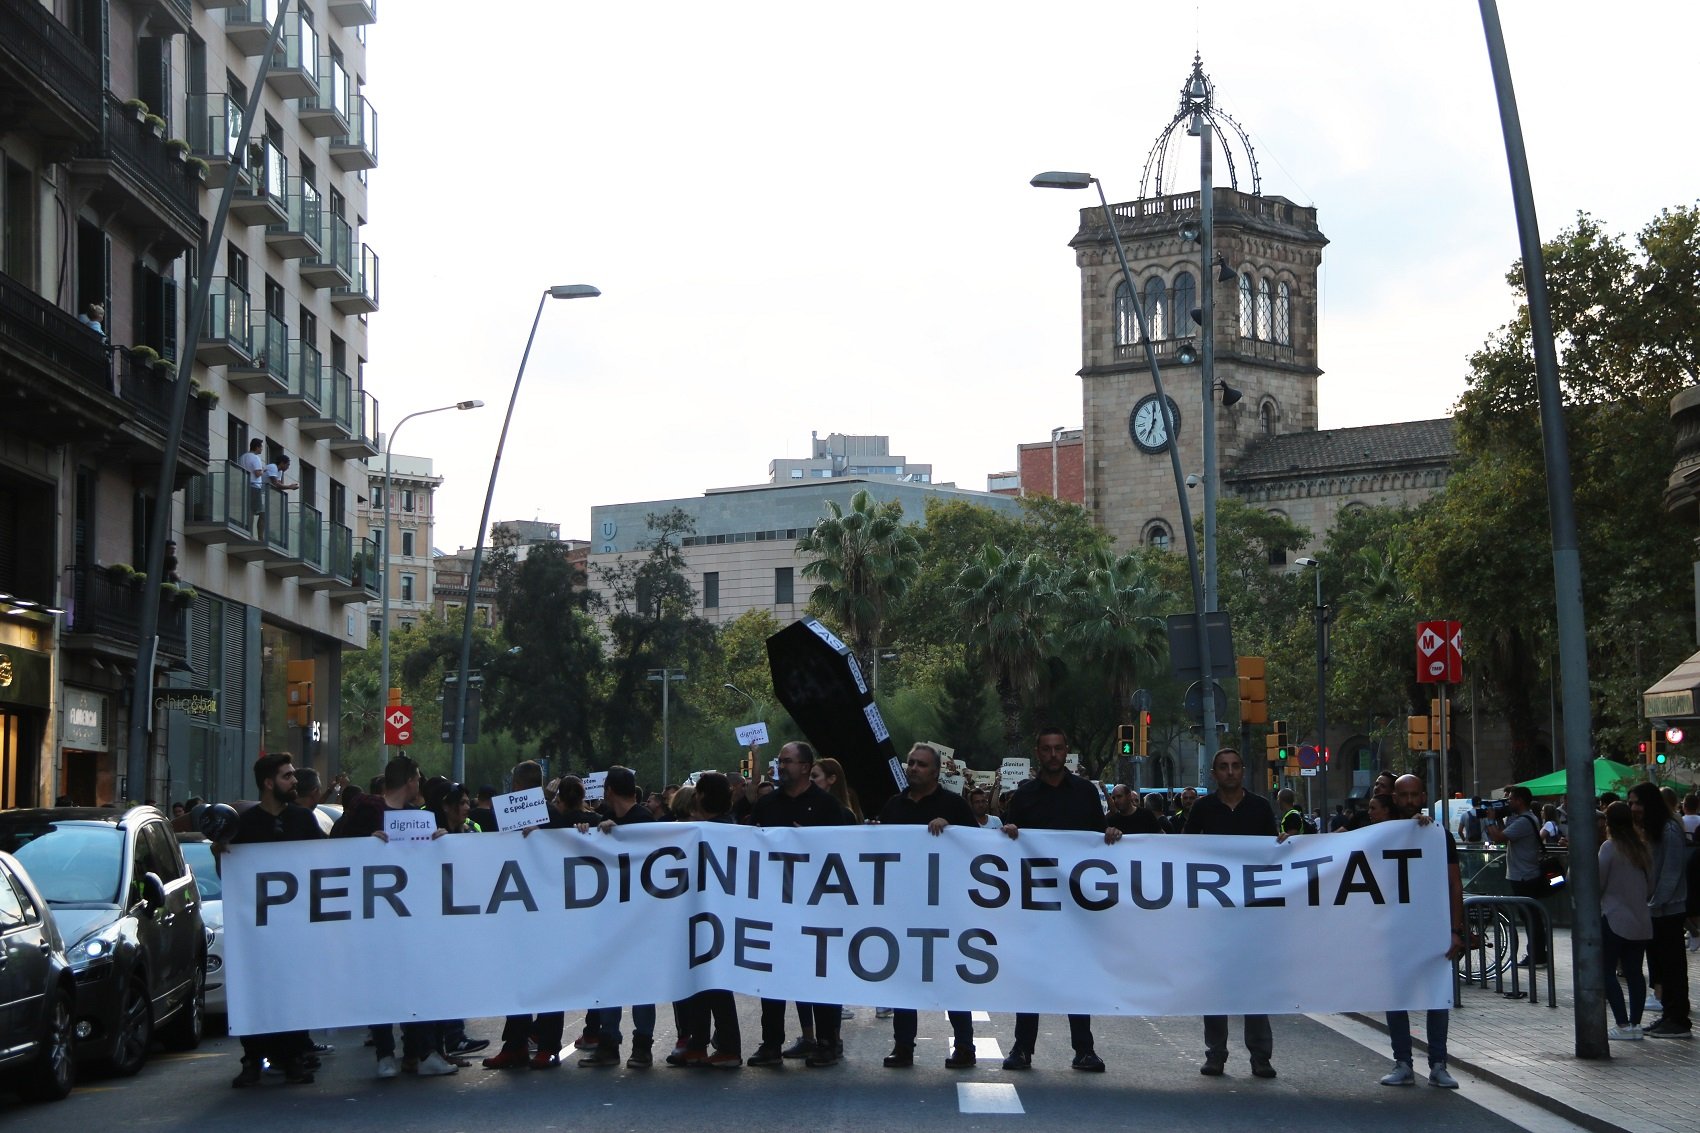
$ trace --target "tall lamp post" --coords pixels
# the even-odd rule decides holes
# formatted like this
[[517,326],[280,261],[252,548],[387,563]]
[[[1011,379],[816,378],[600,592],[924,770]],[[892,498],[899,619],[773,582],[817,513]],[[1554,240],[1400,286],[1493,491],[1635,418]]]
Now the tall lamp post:
[[[414,412],[403,417],[391,431],[386,440],[383,509],[383,546],[381,612],[381,650],[380,691],[387,709],[390,684],[390,619],[391,581],[390,568],[392,473],[393,442],[406,422],[418,416],[451,410],[466,411],[484,406],[482,400],[466,400],[449,405]],[[387,744],[381,744],[381,755],[387,756]]]
[[662,783],[664,788],[670,781],[670,702],[669,691],[671,683],[686,680],[686,673],[681,670],[666,668],[648,670],[647,680],[661,683],[663,724]]
[[468,697],[471,643],[486,530],[488,526],[501,459],[518,394],[545,303],[550,299],[571,299],[600,296],[600,290],[590,284],[555,285],[542,292],[513,386],[494,457],[471,564],[459,657],[451,772],[455,782],[463,781],[465,769],[465,722]]
[[[1203,732],[1207,743],[1214,742],[1216,731],[1213,667],[1205,615],[1205,593],[1201,576],[1197,539],[1194,532],[1187,490],[1178,452],[1173,419],[1167,421],[1169,441],[1167,446],[1185,541],[1194,607],[1195,636],[1203,687],[1201,699]],[[1089,173],[1052,171],[1038,174],[1029,183],[1036,187],[1078,190],[1094,186],[1100,198],[1101,208],[1114,245],[1123,276],[1132,292],[1134,281],[1115,220],[1100,181]],[[1159,408],[1167,415],[1168,401],[1144,309],[1135,292],[1132,304]],[[1207,387],[1206,398],[1213,396]]]
[[1320,791],[1321,799],[1319,812],[1325,823],[1328,813],[1328,767],[1326,729],[1327,725],[1327,701],[1326,678],[1328,654],[1327,647],[1328,610],[1323,601],[1323,578],[1319,560],[1310,556],[1294,559],[1298,567],[1315,571],[1315,612],[1317,640],[1317,745],[1322,757],[1320,776]]

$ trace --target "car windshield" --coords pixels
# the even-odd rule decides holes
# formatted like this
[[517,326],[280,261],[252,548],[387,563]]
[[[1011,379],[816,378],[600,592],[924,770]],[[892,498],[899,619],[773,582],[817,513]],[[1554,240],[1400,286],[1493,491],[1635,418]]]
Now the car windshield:
[[78,823],[41,820],[26,822],[0,820],[0,849],[12,853],[23,865],[46,901],[52,906],[83,908],[118,907],[124,852],[124,835],[106,823]]
[[222,901],[222,886],[214,858],[211,842],[180,842],[180,847],[192,873],[201,898],[205,901]]

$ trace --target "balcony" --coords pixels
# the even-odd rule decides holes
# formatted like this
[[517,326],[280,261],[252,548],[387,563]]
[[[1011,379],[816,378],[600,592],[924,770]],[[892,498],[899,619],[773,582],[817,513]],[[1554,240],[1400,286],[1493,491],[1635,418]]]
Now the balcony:
[[355,273],[348,286],[332,288],[332,304],[337,310],[346,314],[365,315],[376,312],[379,308],[379,257],[363,242],[359,261],[354,267]]
[[341,436],[333,434],[329,440],[330,450],[346,459],[366,459],[377,455],[380,451],[375,439],[379,429],[377,401],[364,390],[354,390],[350,402],[352,418],[348,432]]
[[168,38],[175,35],[192,33],[193,27],[193,13],[190,0],[134,0],[135,6],[145,19],[141,34],[159,38]]
[[298,3],[286,17],[281,40],[273,56],[266,84],[283,99],[300,99],[316,96],[319,92],[317,72],[319,41],[314,27]]
[[77,189],[87,194],[87,206],[109,217],[118,217],[139,230],[145,243],[153,242],[155,254],[167,259],[200,244],[203,222],[199,209],[201,181],[195,169],[165,146],[165,141],[131,108],[126,106],[107,91],[100,138],[76,147],[69,167]]
[[0,368],[0,403],[5,407],[0,416],[9,431],[52,445],[117,429],[126,415],[117,399],[105,343],[99,335],[13,277],[0,273],[0,352],[7,364]]
[[[133,463],[151,463],[156,469],[163,454],[174,410],[179,379],[126,351],[118,354],[115,360],[118,368],[121,397],[133,415],[121,434],[129,440],[129,456]],[[210,402],[191,390],[185,414],[178,456],[180,478],[204,474],[208,470]]]
[[351,286],[354,278],[352,263],[353,230],[344,218],[326,211],[321,214],[322,224],[318,249],[301,259],[300,276],[303,283],[314,288],[334,288],[345,289]]
[[271,29],[278,13],[278,0],[244,0],[244,2],[226,4],[225,26],[227,39],[245,56],[253,57],[263,54],[271,40]]
[[230,217],[246,225],[281,225],[288,221],[288,161],[284,153],[266,138],[250,143],[230,208]]
[[320,193],[313,184],[300,177],[290,177],[285,188],[286,216],[281,223],[267,225],[265,239],[268,247],[285,259],[298,259],[319,253],[322,226]]
[[222,188],[232,175],[240,175],[242,163],[239,152],[241,139],[243,107],[226,93],[204,93],[187,95],[187,137],[191,154],[206,162],[208,167],[207,182],[211,187]]
[[225,371],[228,384],[247,393],[271,394],[286,391],[289,378],[289,352],[288,327],[280,317],[261,312],[253,317],[251,340],[253,351],[251,361],[230,363]]
[[377,22],[377,0],[330,0],[327,6],[330,15],[346,26],[368,25]]
[[265,549],[262,559],[266,571],[283,576],[297,576],[325,573],[324,526],[322,515],[317,509],[303,501],[290,501],[288,493],[276,488],[266,488]]
[[[139,645],[144,589],[142,577],[97,566],[72,567],[72,593],[65,617],[64,635],[60,643],[68,649],[100,653],[119,659],[134,660]],[[161,593],[158,623],[161,655],[179,662],[187,661],[188,602],[179,597]]]
[[317,88],[313,94],[302,98],[298,108],[299,119],[303,128],[314,137],[343,137],[349,133],[351,86],[350,79],[340,59],[328,54],[320,59]]
[[378,116],[362,93],[350,96],[348,127],[348,133],[333,137],[330,147],[331,160],[343,171],[370,170],[378,164]]
[[7,105],[10,131],[36,134],[50,142],[64,143],[89,142],[98,136],[101,124],[103,79],[100,60],[38,0],[0,0],[0,103]]
[[316,441],[334,437],[349,438],[353,436],[352,381],[350,375],[343,371],[326,367],[321,389],[322,396],[317,413],[304,416],[296,422],[301,435]]
[[323,381],[321,355],[313,344],[297,341],[289,353],[287,389],[280,391],[268,392],[265,399],[267,408],[287,419],[318,415],[323,398]]
[[250,297],[235,281],[222,277],[212,279],[207,316],[196,354],[197,361],[209,365],[243,366],[252,363],[253,352]]
[[254,557],[261,545],[259,519],[262,498],[258,489],[249,490],[247,473],[236,462],[226,461],[190,482],[185,511],[184,534],[206,544],[225,544],[230,553],[240,558]]
[[[324,524],[326,536],[323,559],[319,570],[300,576],[298,583],[299,588],[306,591],[345,591],[357,588],[352,581],[353,564],[352,533],[347,526],[335,521],[329,521]],[[338,600],[333,592],[333,600]]]
[[202,6],[208,10],[243,8],[247,7],[247,0],[201,0]]
[[334,522],[329,525],[329,536],[327,552],[327,574],[323,579],[307,576],[300,582],[304,588],[326,590],[332,601],[344,603],[376,600],[379,572],[376,540],[372,538],[359,539],[344,525]]

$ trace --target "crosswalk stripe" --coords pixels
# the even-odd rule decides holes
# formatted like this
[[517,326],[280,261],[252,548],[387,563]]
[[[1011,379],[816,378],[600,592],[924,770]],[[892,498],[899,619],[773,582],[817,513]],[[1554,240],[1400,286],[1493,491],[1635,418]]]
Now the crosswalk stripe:
[[1004,1083],[957,1083],[959,1112],[966,1114],[980,1113],[1001,1114],[1025,1114],[1015,1086]]
[[998,1038],[975,1036],[974,1043],[977,1059],[986,1060],[1002,1060],[1004,1056]]
[[971,1021],[977,1023],[990,1022],[990,1016],[988,1012],[977,1010],[971,1012]]

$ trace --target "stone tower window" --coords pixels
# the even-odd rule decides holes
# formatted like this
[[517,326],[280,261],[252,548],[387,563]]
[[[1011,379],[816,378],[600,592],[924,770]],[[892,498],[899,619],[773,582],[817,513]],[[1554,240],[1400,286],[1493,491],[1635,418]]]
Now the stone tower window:
[[1259,409],[1259,424],[1260,432],[1265,436],[1273,436],[1277,433],[1278,417],[1278,408],[1273,399],[1266,398],[1262,402]]
[[1187,336],[1193,333],[1193,325],[1190,320],[1190,313],[1198,304],[1195,280],[1191,273],[1183,271],[1175,277],[1172,302],[1173,336],[1178,338]]
[[1155,276],[1145,282],[1143,300],[1147,324],[1152,341],[1159,341],[1172,337],[1167,316],[1166,294],[1163,279]]
[[1134,304],[1133,292],[1128,282],[1124,280],[1118,284],[1115,291],[1114,308],[1115,346],[1129,346],[1139,342],[1138,325]]
[[1239,280],[1239,335],[1244,338],[1255,338],[1253,286],[1251,273],[1241,273]]
[[1279,345],[1292,346],[1291,315],[1291,293],[1289,285],[1285,280],[1279,283],[1276,295],[1274,315],[1274,332],[1275,340]]
[[1265,277],[1259,281],[1257,298],[1256,321],[1256,337],[1262,341],[1273,341],[1273,311],[1271,278]]
[[1142,541],[1147,546],[1166,551],[1170,548],[1172,538],[1170,529],[1166,522],[1161,520],[1154,520],[1147,524]]

